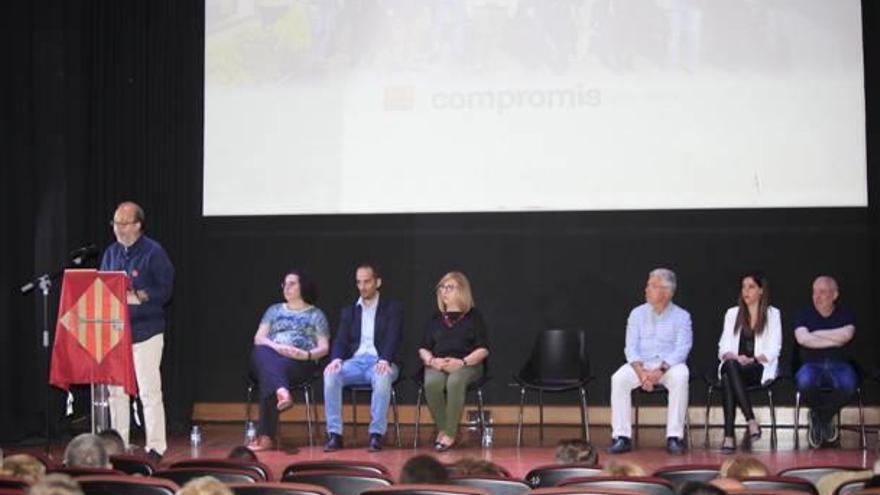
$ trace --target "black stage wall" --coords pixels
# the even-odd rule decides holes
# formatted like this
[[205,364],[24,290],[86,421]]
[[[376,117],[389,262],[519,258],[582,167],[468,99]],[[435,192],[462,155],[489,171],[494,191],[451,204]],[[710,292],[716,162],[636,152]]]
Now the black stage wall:
[[[608,404],[608,376],[622,363],[623,330],[628,309],[640,302],[647,270],[660,265],[676,269],[681,281],[676,301],[693,313],[695,336],[692,370],[703,370],[713,362],[723,311],[735,301],[741,271],[757,267],[766,270],[772,281],[773,301],[784,313],[786,358],[791,355],[791,319],[796,309],[810,303],[810,282],[818,273],[832,273],[841,282],[843,299],[860,316],[855,354],[868,369],[878,366],[878,291],[873,282],[880,279],[877,153],[878,128],[877,2],[864,1],[870,208],[864,209],[807,209],[334,216],[201,218],[203,82],[203,1],[74,1],[16,0],[6,9],[2,45],[9,70],[3,80],[0,127],[0,230],[4,236],[0,253],[0,441],[12,441],[40,433],[45,415],[46,371],[39,333],[41,308],[37,295],[21,295],[17,288],[34,275],[52,271],[63,263],[69,250],[92,242],[103,246],[113,238],[107,223],[117,202],[131,198],[146,207],[148,233],[163,242],[178,270],[163,368],[171,427],[185,427],[193,401],[240,401],[252,334],[266,305],[278,299],[278,281],[291,266],[309,267],[321,285],[319,305],[335,324],[340,306],[353,300],[352,268],[361,259],[375,259],[385,268],[385,293],[400,298],[407,309],[403,356],[412,372],[422,325],[434,306],[433,285],[444,272],[455,267],[468,273],[491,330],[493,383],[487,401],[512,402],[517,397],[508,380],[528,355],[535,333],[550,326],[583,327],[589,331],[596,382],[591,389],[591,404]],[[60,413],[60,394],[52,394],[52,424]],[[51,294],[50,326],[54,327],[58,287]],[[869,402],[880,403],[880,389],[868,388]],[[692,402],[702,402],[700,389],[694,388]],[[388,194],[394,191],[364,191],[369,194]]]

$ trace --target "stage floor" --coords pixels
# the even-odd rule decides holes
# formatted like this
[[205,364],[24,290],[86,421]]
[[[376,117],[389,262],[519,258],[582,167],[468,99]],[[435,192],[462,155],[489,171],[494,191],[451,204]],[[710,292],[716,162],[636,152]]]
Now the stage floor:
[[[515,448],[515,427],[496,427],[493,448],[482,449],[476,440],[468,440],[458,448],[444,453],[435,453],[429,446],[430,428],[423,428],[423,441],[418,449],[412,447],[413,436],[412,427],[402,427],[404,446],[399,449],[393,446],[393,434],[386,438],[386,449],[377,453],[366,452],[366,427],[359,428],[360,441],[357,447],[350,446],[350,438],[346,438],[346,449],[332,453],[322,452],[323,433],[315,436],[321,441],[309,448],[306,425],[298,424],[282,424],[282,450],[258,453],[259,458],[272,469],[277,480],[286,465],[299,461],[325,459],[352,459],[373,461],[387,466],[396,478],[405,461],[416,454],[432,454],[446,464],[467,456],[489,460],[505,467],[515,476],[522,477],[535,466],[553,463],[554,446],[559,439],[576,437],[579,429],[567,427],[546,427],[544,447],[538,446],[537,428],[528,428],[525,437],[529,446]],[[802,442],[800,451],[795,451],[789,445],[772,452],[765,438],[749,454],[758,458],[774,472],[788,467],[819,464],[852,465],[870,468],[876,459],[875,442],[869,443],[870,449],[807,449]],[[649,473],[662,466],[690,463],[720,463],[729,457],[719,453],[717,448],[703,449],[701,435],[695,435],[695,447],[682,456],[673,456],[666,453],[657,438],[643,438],[643,447],[631,453],[613,456],[604,453],[609,434],[607,428],[595,427],[590,430],[600,450],[600,463],[606,464],[613,460],[633,462],[640,465]],[[230,449],[241,443],[243,436],[242,423],[203,423],[203,444],[199,453],[200,457],[224,457]],[[162,462],[162,466],[193,457],[187,434],[169,437],[169,448]],[[3,450],[8,454],[23,451],[42,451],[39,447],[25,449],[6,445]],[[52,457],[57,460],[63,456],[63,446],[59,445],[51,449]]]

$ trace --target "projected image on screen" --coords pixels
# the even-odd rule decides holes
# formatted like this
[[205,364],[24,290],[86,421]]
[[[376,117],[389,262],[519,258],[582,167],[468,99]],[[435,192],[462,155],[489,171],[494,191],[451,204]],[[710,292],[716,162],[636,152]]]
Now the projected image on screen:
[[859,0],[310,0],[206,0],[206,46],[204,214],[217,215],[535,211],[570,210],[865,206],[867,201],[862,37]]

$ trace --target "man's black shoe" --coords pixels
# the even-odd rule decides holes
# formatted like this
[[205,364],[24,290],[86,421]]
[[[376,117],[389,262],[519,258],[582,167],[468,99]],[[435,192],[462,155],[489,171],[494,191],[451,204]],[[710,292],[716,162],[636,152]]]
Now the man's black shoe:
[[344,448],[343,445],[343,439],[342,435],[334,433],[330,433],[329,438],[327,442],[324,447],[324,452],[330,452],[339,450]]
[[161,463],[162,459],[163,456],[153,449],[151,449],[147,452],[146,456],[151,462],[157,466]]
[[377,452],[382,450],[382,435],[378,434],[370,434],[368,446],[368,452]]
[[676,437],[668,437],[667,440],[667,445],[666,447],[668,454],[679,455],[683,454],[685,450],[685,446],[682,440]]
[[608,453],[613,454],[618,454],[632,451],[632,444],[630,438],[621,436],[614,439],[611,445],[608,449]]

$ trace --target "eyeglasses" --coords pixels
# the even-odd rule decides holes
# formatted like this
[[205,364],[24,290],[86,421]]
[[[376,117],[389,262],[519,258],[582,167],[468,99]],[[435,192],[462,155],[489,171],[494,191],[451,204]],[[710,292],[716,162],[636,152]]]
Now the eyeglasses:
[[445,284],[441,285],[438,285],[437,288],[438,291],[452,291],[458,289],[457,285],[453,284]]
[[125,226],[134,224],[139,222],[137,220],[131,221],[118,221],[112,220],[108,223],[111,227],[120,226]]

